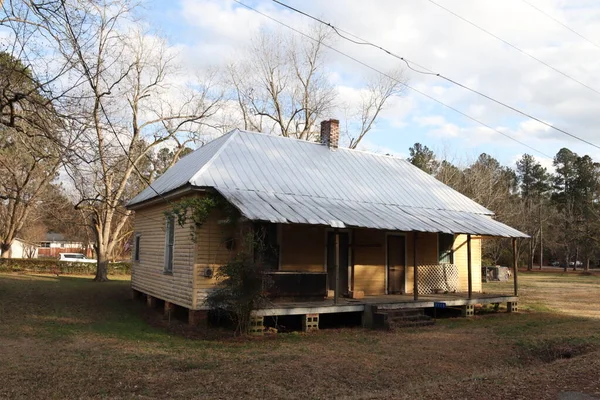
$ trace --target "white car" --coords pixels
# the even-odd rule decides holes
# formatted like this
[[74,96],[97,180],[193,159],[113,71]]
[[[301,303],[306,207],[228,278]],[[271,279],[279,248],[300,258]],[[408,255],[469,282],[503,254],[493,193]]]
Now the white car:
[[96,263],[97,261],[98,260],[92,259],[88,259],[84,254],[78,253],[59,253],[59,261],[73,262],[90,263]]

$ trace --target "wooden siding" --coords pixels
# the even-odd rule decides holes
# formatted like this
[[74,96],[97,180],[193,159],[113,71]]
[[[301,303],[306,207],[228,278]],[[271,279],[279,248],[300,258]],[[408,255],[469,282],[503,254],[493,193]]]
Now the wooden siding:
[[[195,265],[196,277],[194,288],[194,309],[200,309],[205,308],[204,301],[208,293],[218,283],[215,277],[219,267],[226,264],[234,258],[245,246],[243,233],[246,225],[233,226],[224,222],[225,217],[221,212],[215,211],[209,217],[201,226],[197,227],[195,239],[196,258]],[[213,275],[210,279],[204,275],[207,268],[212,269]],[[228,242],[232,243],[233,247],[228,247]]]
[[164,212],[170,208],[169,203],[149,206],[135,211],[134,232],[140,235],[140,260],[132,263],[132,288],[160,299],[189,308],[193,306],[193,291],[195,247],[191,237],[190,225],[182,227],[175,222],[174,255],[172,275],[164,273],[165,241],[165,230],[166,222]]
[[322,226],[298,225],[280,225],[280,269],[283,271],[294,271],[321,272],[325,271],[326,243],[326,228]]
[[365,229],[357,229],[353,231],[352,258],[354,262],[354,290],[361,291],[368,295],[376,295],[385,294],[386,288],[386,235],[384,231]]
[[[467,257],[467,235],[457,235],[454,244],[454,262],[457,266],[459,270],[459,290],[466,292],[468,288]],[[473,292],[482,292],[481,275],[481,238],[472,236],[471,241],[472,277],[472,288]]]

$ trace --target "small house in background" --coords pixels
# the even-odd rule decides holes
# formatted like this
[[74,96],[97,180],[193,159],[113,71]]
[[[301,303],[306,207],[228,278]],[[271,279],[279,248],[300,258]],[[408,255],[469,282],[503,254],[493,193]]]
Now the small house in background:
[[60,253],[79,253],[84,254],[87,258],[92,258],[93,256],[92,246],[81,241],[66,240],[63,234],[52,232],[48,232],[45,236],[45,240],[37,243],[38,247],[38,258],[58,258]]
[[313,321],[322,313],[362,312],[365,325],[393,309],[433,307],[435,303],[462,307],[466,316],[472,314],[474,304],[507,302],[510,310],[517,308],[516,278],[514,296],[500,296],[481,293],[481,242],[487,237],[521,238],[526,235],[493,219],[493,213],[402,159],[338,147],[339,135],[338,120],[328,120],[321,123],[321,143],[315,143],[259,133],[235,130],[209,143],[182,159],[130,202],[127,207],[135,211],[132,287],[136,292],[165,302],[165,307],[177,305],[188,309],[191,321],[206,310],[205,298],[217,283],[213,272],[238,254],[242,240],[231,225],[222,223],[225,217],[222,211],[214,211],[203,224],[180,226],[167,212],[182,199],[217,195],[238,211],[241,217],[236,223],[261,234],[272,250],[268,259],[274,284],[272,304],[266,309],[256,311],[256,316],[300,315]]

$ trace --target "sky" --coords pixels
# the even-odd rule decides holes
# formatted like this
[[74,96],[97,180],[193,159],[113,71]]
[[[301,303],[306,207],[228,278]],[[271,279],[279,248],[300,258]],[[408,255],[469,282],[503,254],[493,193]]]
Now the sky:
[[[335,26],[387,49],[394,53],[532,115],[561,129],[600,146],[600,1],[582,0],[413,0],[341,1],[281,0]],[[427,145],[440,156],[463,165],[472,161],[482,152],[488,153],[507,165],[512,165],[524,153],[533,154],[544,166],[551,167],[552,157],[564,146],[580,154],[588,154],[600,162],[600,150],[434,76],[406,70],[408,85],[538,150],[542,155],[491,130],[410,89],[401,96],[392,98],[373,129],[362,145],[363,149],[406,157],[410,146],[417,142]],[[145,4],[144,17],[153,29],[161,33],[178,52],[181,64],[192,74],[194,69],[224,67],[248,46],[251,37],[261,28],[288,29],[230,0],[151,0]],[[326,56],[331,78],[342,98],[351,101],[357,97],[366,80],[376,72],[330,50]],[[388,71],[404,63],[376,49],[357,45],[338,37],[333,43],[333,47],[379,70]],[[271,1],[240,0],[246,4],[309,35],[313,24],[310,20]],[[457,15],[474,23],[521,50],[517,50],[460,19]],[[571,27],[584,39],[550,18],[545,13]]]

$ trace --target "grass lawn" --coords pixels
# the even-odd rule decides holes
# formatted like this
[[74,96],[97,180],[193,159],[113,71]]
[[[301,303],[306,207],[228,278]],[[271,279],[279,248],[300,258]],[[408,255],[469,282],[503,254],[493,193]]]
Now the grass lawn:
[[[522,273],[519,278],[521,287],[520,314],[486,313],[471,319],[444,319],[432,327],[385,332],[356,329],[332,329],[310,334],[293,333],[264,338],[205,340],[187,338],[177,333],[184,329],[180,322],[163,323],[157,311],[148,311],[141,302],[131,301],[128,279],[99,284],[87,277],[0,274],[0,398],[46,399],[79,398],[232,398],[387,398],[414,399],[422,398],[457,399],[556,399],[559,393],[573,391],[600,397],[600,311],[597,305],[600,295],[600,277],[554,273]],[[485,290],[492,292],[511,291],[510,284],[486,284]]]

